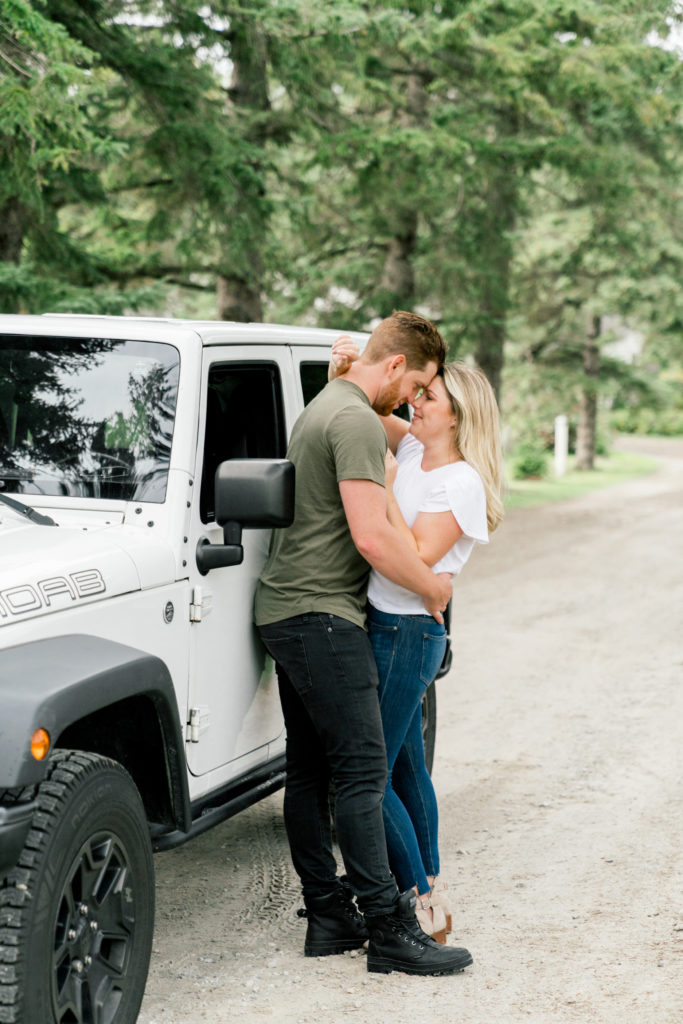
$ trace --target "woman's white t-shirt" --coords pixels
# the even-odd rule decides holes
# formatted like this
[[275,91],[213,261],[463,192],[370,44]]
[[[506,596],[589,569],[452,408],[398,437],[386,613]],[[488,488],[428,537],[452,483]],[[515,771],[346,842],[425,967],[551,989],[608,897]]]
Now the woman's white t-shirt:
[[[479,474],[467,463],[463,461],[448,464],[429,471],[422,470],[423,445],[409,432],[401,441],[397,450],[398,469],[393,489],[397,503],[408,526],[412,526],[419,512],[436,513],[450,510],[463,532],[457,542],[433,568],[435,572],[459,573],[469,557],[475,543],[488,543],[485,490]],[[422,599],[414,593],[394,583],[373,569],[370,574],[368,598],[372,605],[381,611],[398,614],[427,614]]]

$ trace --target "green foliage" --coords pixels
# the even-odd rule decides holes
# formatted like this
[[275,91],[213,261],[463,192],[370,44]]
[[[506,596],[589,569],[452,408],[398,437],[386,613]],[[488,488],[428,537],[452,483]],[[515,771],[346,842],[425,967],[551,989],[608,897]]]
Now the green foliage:
[[[20,268],[21,274],[4,273],[0,282],[0,309],[37,308],[52,294],[51,281],[58,277],[57,290],[73,278],[74,264],[80,264],[80,273],[89,261],[73,251],[68,239],[59,234],[57,207],[77,195],[96,202],[102,196],[97,177],[108,162],[120,159],[126,151],[125,141],[113,137],[100,117],[98,108],[103,95],[103,80],[94,66],[97,57],[81,42],[73,38],[66,27],[53,18],[47,3],[30,4],[22,0],[7,0],[0,14],[0,164],[0,262]],[[93,267],[84,272],[92,282]]]
[[539,478],[546,476],[548,466],[548,455],[543,445],[538,440],[528,440],[519,445],[514,456],[512,464],[512,471],[515,479]]
[[18,304],[19,308],[29,312],[69,312],[85,314],[124,315],[134,309],[158,309],[165,298],[160,282],[143,283],[123,289],[116,285],[103,284],[96,287],[90,287],[71,284],[68,279],[46,274],[44,267],[37,266],[32,262],[26,262],[19,265],[0,262],[0,297],[5,296],[5,301]]
[[615,430],[625,433],[662,435],[667,436],[683,436],[683,409],[654,409],[646,407],[615,410],[611,415],[611,425]]
[[[262,318],[364,329],[395,306],[417,308],[438,320],[454,355],[474,355],[501,389],[503,412],[515,441],[532,435],[547,446],[555,416],[562,411],[576,424],[583,395],[594,392],[598,406],[598,447],[611,410],[660,406],[649,383],[679,354],[683,323],[680,144],[683,63],[678,53],[652,43],[676,14],[668,0],[562,0],[361,3],[357,0],[264,0],[247,6],[225,0],[203,7],[187,0],[162,5],[148,0],[6,0],[0,15],[0,309],[217,315],[217,285],[239,283]],[[584,369],[587,322],[608,315],[642,333],[643,357],[630,366],[608,354],[613,335],[606,329],[598,340],[600,373],[592,380]]]

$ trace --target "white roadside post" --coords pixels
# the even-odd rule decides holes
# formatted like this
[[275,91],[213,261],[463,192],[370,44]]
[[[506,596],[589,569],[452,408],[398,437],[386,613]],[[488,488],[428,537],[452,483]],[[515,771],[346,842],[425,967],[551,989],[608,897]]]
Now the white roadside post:
[[555,475],[559,477],[565,475],[567,467],[568,445],[568,420],[566,415],[560,415],[555,418],[554,451],[554,463]]

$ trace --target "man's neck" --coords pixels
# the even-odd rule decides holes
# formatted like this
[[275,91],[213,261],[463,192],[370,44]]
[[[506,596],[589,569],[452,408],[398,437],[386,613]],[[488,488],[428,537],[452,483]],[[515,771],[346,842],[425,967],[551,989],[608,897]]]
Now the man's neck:
[[367,364],[357,359],[340,379],[349,381],[359,387],[366,395],[371,404],[376,400],[380,387],[380,383],[377,364]]

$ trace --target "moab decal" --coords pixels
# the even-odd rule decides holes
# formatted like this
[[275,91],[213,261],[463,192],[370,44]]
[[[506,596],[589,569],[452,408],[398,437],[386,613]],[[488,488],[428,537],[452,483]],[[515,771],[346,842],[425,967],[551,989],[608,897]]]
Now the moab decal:
[[51,608],[55,602],[67,603],[106,592],[106,585],[99,569],[85,569],[63,576],[52,576],[38,581],[34,584],[21,584],[0,590],[0,618],[6,619],[12,616],[18,616],[45,608]]

